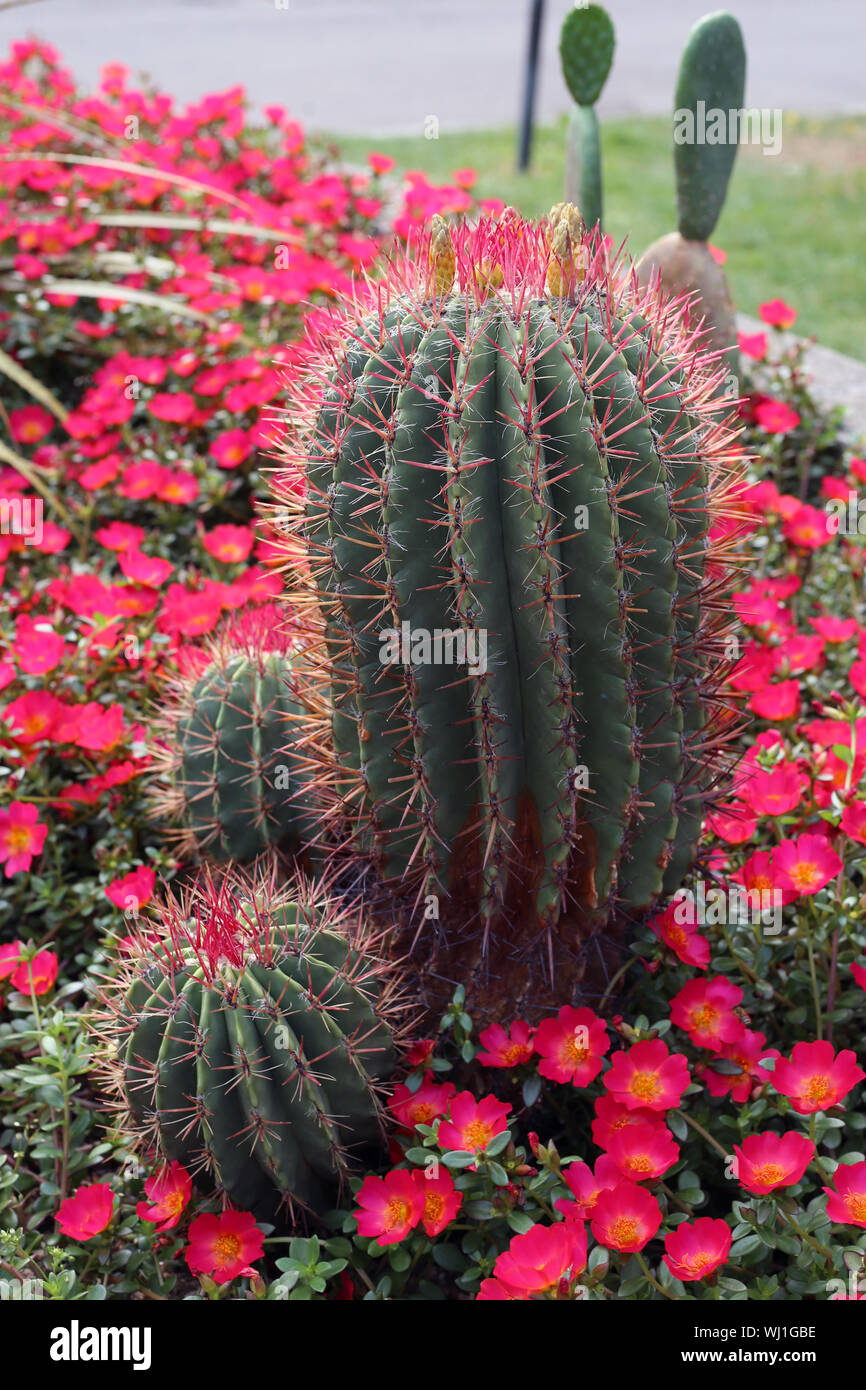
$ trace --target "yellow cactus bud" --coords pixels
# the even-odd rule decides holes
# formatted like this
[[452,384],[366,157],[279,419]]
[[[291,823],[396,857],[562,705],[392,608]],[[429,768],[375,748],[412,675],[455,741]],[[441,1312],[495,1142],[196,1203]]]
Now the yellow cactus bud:
[[487,260],[483,260],[478,270],[476,280],[476,290],[477,300],[479,304],[483,303],[491,290],[496,290],[501,286],[504,277],[501,265],[497,262],[492,264]]
[[456,269],[456,258],[450,229],[445,219],[440,214],[435,214],[432,220],[429,259],[433,274],[433,293],[437,299],[445,298],[452,288]]
[[552,208],[545,231],[545,240],[551,251],[546,280],[548,291],[553,297],[570,296],[576,287],[585,279],[587,270],[585,254],[581,238],[583,224],[578,208],[572,203],[559,203]]

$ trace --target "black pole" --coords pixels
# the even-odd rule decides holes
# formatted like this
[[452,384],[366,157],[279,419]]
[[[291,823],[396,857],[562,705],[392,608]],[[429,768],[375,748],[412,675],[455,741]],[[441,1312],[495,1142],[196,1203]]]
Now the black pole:
[[537,72],[544,7],[544,0],[532,0],[530,22],[529,43],[526,66],[523,105],[519,141],[518,166],[520,171],[525,171],[529,167],[531,153]]

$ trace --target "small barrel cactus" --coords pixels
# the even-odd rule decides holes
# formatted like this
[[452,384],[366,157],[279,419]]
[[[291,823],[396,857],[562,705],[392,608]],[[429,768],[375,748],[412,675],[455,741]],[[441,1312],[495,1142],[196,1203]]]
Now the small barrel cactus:
[[151,741],[157,773],[154,795],[154,814],[172,819],[179,827],[176,836],[184,852],[204,853],[218,859],[246,862],[275,847],[296,855],[307,849],[317,830],[311,768],[303,750],[303,737],[311,736],[309,702],[299,703],[294,690],[298,665],[304,661],[304,644],[298,632],[287,631],[276,608],[270,606],[234,617],[205,649],[203,670],[177,677],[170,687]]
[[[707,245],[722,210],[738,147],[739,117],[744,101],[746,57],[742,33],[736,18],[722,11],[704,17],[693,27],[683,53],[675,92],[674,149],[679,231],[664,236],[650,246],[639,262],[639,273],[644,281],[655,272],[666,292],[693,296],[692,317],[704,319],[709,335],[709,346],[727,353],[731,371],[736,371],[738,357],[734,309],[725,277]],[[723,136],[703,128],[709,120],[724,127]],[[736,124],[730,125],[733,112]]]
[[613,24],[607,12],[597,4],[578,4],[565,18],[561,31],[559,48],[564,78],[576,104],[569,117],[566,141],[565,200],[578,204],[588,228],[592,228],[602,220],[602,184],[600,131],[594,107],[610,71],[615,43]]
[[120,973],[103,988],[102,1010],[94,1025],[102,1041],[103,1072],[118,1097],[122,1120],[138,1148],[184,1164],[208,1188],[216,1188],[234,1205],[267,1217],[279,1209],[320,1212],[333,1203],[340,1180],[350,1171],[350,1153],[361,1154],[380,1140],[379,1086],[394,1066],[394,983],[359,921],[304,884],[279,894],[268,881],[245,879],[236,872],[217,886],[206,876],[179,899],[169,896],[156,908],[156,926],[138,928]]
[[320,678],[331,690],[333,745],[323,752],[326,777],[358,850],[371,853],[384,880],[414,892],[413,943],[437,977],[488,979],[491,1003],[543,997],[542,972],[555,999],[571,999],[603,928],[633,920],[679,884],[692,861],[724,738],[720,724],[725,568],[709,529],[737,472],[738,452],[716,391],[718,375],[685,326],[680,308],[639,289],[629,262],[610,263],[597,235],[587,236],[576,208],[563,204],[539,227],[511,212],[453,232],[437,218],[428,242],[396,263],[363,300],[313,327],[305,375],[294,385],[286,480],[274,479],[278,507],[290,509],[300,465],[307,483],[285,548],[307,552],[292,581],[321,619]]

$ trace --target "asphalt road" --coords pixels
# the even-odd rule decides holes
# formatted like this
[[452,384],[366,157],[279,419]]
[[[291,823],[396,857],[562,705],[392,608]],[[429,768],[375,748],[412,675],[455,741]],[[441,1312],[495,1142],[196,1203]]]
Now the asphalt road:
[[[241,82],[256,106],[280,102],[311,127],[346,133],[422,134],[431,116],[443,131],[497,126],[517,119],[531,0],[38,0],[0,10],[0,51],[13,39],[34,32],[54,44],[77,76],[90,86],[104,61],[117,60],[151,74],[161,86],[185,100]],[[743,26],[749,58],[747,105],[812,113],[866,113],[866,4],[858,0],[728,0]],[[599,107],[608,114],[657,114],[669,111],[679,55],[691,23],[723,0],[605,0],[617,31],[616,61]],[[537,113],[540,120],[553,118],[569,105],[556,52],[559,26],[571,0],[546,0]]]

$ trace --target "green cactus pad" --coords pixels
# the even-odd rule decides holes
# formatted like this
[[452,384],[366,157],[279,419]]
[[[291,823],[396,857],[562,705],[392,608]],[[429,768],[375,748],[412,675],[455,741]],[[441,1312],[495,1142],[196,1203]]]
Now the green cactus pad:
[[575,101],[582,106],[590,106],[597,101],[611,68],[615,44],[614,25],[604,8],[595,3],[584,6],[578,5],[565,17],[560,36],[559,49],[565,81]]
[[718,12],[702,18],[692,30],[682,56],[675,94],[674,150],[679,232],[686,240],[707,241],[712,234],[721,213],[737,151],[737,142],[698,143],[698,135],[705,134],[706,112],[724,111],[726,135],[730,134],[726,113],[743,108],[745,86],[746,56],[742,32],[736,19],[728,13]]

